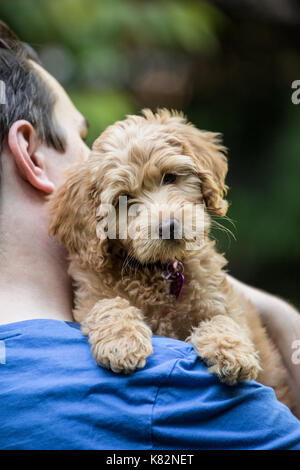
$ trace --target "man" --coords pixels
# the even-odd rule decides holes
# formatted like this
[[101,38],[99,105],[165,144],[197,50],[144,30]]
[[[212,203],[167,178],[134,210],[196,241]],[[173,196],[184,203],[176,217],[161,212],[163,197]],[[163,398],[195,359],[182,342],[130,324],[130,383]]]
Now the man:
[[[72,285],[67,273],[67,264],[65,249],[48,236],[48,217],[45,205],[46,196],[54,191],[60,183],[63,170],[79,158],[86,158],[89,150],[83,140],[87,132],[86,120],[74,106],[62,88],[37,62],[33,51],[21,44],[5,24],[0,24],[0,78],[6,85],[6,104],[2,105],[0,126],[1,166],[0,200],[1,204],[0,240],[1,260],[0,285],[0,449],[300,449],[300,423],[287,408],[276,401],[273,391],[253,381],[233,387],[221,384],[205,367],[197,357],[191,345],[168,338],[157,337],[153,338],[154,354],[148,359],[146,367],[129,376],[118,375],[97,366],[92,358],[89,345],[72,317]],[[291,363],[291,340],[300,336],[300,320],[292,308],[280,300],[231,280],[255,303],[277,343],[290,373],[292,386],[296,389],[300,381],[300,369]]]

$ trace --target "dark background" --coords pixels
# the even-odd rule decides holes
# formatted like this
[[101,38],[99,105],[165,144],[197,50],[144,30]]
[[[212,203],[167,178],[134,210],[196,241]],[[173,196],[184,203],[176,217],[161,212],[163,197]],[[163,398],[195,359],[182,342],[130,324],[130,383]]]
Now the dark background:
[[292,82],[300,78],[300,6],[296,0],[228,0],[224,1],[144,0],[0,0],[0,17],[9,24],[21,38],[31,44],[39,53],[46,68],[63,84],[79,109],[90,120],[89,145],[107,125],[145,107],[164,106],[183,110],[191,121],[200,128],[221,132],[229,152],[228,198],[231,203],[228,215],[231,220],[218,221],[233,232],[235,239],[221,230],[214,231],[213,236],[217,238],[219,249],[226,252],[231,273],[242,280],[286,298],[300,307],[299,276],[300,246],[299,242],[300,224],[300,107],[291,102]]

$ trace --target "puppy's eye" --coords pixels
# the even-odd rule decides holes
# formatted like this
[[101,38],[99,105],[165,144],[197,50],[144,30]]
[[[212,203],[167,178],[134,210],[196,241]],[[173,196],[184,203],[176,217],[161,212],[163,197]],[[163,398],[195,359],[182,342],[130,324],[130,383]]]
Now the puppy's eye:
[[165,174],[163,179],[163,183],[164,185],[171,184],[175,183],[177,178],[177,175],[173,174]]

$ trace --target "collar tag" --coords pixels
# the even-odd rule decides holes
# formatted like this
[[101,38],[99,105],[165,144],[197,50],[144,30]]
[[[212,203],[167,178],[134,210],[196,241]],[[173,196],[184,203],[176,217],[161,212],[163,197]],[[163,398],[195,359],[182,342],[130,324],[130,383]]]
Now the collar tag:
[[165,269],[162,273],[162,277],[166,280],[171,280],[170,289],[170,293],[176,297],[177,300],[180,296],[181,296],[183,288],[184,282],[184,277],[183,272],[184,268],[182,262],[176,260],[173,264],[169,263],[168,262]]

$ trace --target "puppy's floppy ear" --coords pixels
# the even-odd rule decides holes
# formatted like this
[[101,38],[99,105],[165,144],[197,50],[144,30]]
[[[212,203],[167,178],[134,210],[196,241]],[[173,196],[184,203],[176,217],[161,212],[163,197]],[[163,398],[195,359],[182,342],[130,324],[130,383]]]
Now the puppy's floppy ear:
[[220,134],[216,133],[199,130],[190,123],[188,123],[184,115],[175,111],[169,111],[165,109],[159,109],[155,115],[148,110],[144,110],[143,113],[148,120],[158,120],[163,126],[168,135],[173,135],[181,141],[185,153],[193,158],[197,172],[201,181],[202,194],[207,208],[211,213],[219,216],[223,216],[227,213],[228,204],[224,197],[228,189],[225,183],[225,179],[227,172],[227,160],[225,155],[226,151],[225,147],[220,143]]
[[226,150],[222,145],[220,141],[220,134],[211,132],[201,131],[190,125],[186,125],[187,128],[186,135],[188,143],[192,150],[196,166],[201,182],[202,193],[207,208],[212,214],[220,216],[225,216],[228,208],[228,203],[224,198],[228,188],[225,183],[225,178],[228,170],[227,161],[225,154]]
[[50,235],[56,235],[60,241],[65,245],[71,254],[80,253],[81,249],[86,249],[88,242],[96,236],[96,207],[95,202],[92,197],[92,191],[90,173],[87,161],[82,161],[73,166],[66,172],[64,183],[49,198],[48,207],[52,216],[52,220],[49,229]]

